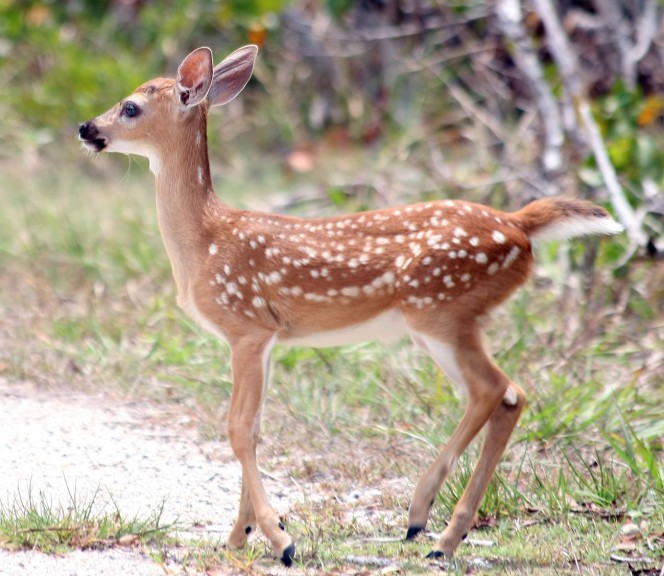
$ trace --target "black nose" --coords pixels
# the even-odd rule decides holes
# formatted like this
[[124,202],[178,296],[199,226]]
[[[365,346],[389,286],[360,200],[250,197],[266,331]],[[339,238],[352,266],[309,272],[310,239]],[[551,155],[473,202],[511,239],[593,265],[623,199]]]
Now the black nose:
[[89,121],[84,123],[79,126],[79,137],[84,140],[91,140],[95,139],[98,135],[98,130],[96,126],[93,121]]

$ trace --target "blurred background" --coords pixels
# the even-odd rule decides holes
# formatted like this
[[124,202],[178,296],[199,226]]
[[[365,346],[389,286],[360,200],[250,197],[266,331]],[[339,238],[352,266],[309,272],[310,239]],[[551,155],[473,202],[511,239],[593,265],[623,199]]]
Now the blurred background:
[[[201,45],[211,46],[218,60],[243,43],[256,43],[261,48],[255,78],[233,109],[213,116],[213,162],[255,172],[279,170],[284,181],[251,193],[268,203],[275,192],[298,199],[297,190],[320,201],[354,200],[372,205],[431,196],[470,196],[505,207],[518,206],[535,196],[563,192],[611,201],[582,107],[587,103],[627,202],[640,213],[634,219],[648,237],[660,235],[664,166],[661,142],[664,72],[661,8],[656,0],[475,1],[389,0],[181,0],[162,3],[146,0],[3,1],[0,5],[0,58],[2,78],[0,150],[3,159],[29,172],[72,161],[90,172],[88,160],[75,149],[76,125],[106,109],[151,76],[173,75],[184,54]],[[544,21],[550,8],[562,38],[547,33]],[[329,176],[324,169],[336,165]]]
[[[584,497],[609,510],[631,506],[647,515],[661,509],[664,490],[662,396],[664,392],[664,193],[664,7],[659,0],[168,0],[0,0],[0,355],[0,378],[32,381],[43,387],[111,388],[125,394],[178,402],[196,413],[204,435],[222,437],[230,380],[227,349],[197,328],[176,309],[173,282],[156,225],[152,177],[144,159],[113,155],[91,158],[77,143],[78,124],[103,112],[152,76],[173,76],[184,55],[198,46],[211,46],[217,62],[240,45],[254,43],[261,47],[254,76],[240,98],[210,114],[210,155],[217,194],[230,205],[315,216],[452,196],[513,210],[540,196],[563,193],[592,199],[608,208],[628,229],[621,237],[540,246],[536,279],[501,311],[492,335],[499,364],[533,396],[514,441],[538,459],[530,476],[523,466],[514,485],[508,469],[497,490],[519,489],[493,501],[499,513],[510,501],[517,512],[537,499],[537,481],[530,496],[521,498],[524,478],[537,479],[537,466],[583,461],[606,462],[617,478],[615,494]],[[369,483],[381,476],[412,474],[449,433],[457,418],[441,418],[441,410],[459,415],[459,403],[449,385],[426,360],[368,345],[344,351],[277,350],[271,399],[280,417],[266,422],[266,454],[287,459],[282,446],[307,439],[307,449],[326,449],[324,461],[300,455],[292,460],[302,478],[328,478],[329,465],[363,467],[351,438],[364,433],[378,452],[407,438],[411,468],[394,468],[396,458],[355,481]],[[570,486],[592,468],[570,468]]]

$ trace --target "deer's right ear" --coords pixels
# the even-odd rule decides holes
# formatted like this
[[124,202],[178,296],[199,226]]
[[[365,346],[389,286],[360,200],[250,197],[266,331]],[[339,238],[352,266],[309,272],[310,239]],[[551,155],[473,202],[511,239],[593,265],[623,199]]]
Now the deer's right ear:
[[193,51],[186,57],[178,68],[176,80],[176,95],[180,103],[185,106],[195,106],[201,103],[206,97],[212,83],[213,73],[213,66],[212,53],[210,49],[206,47],[202,47]]

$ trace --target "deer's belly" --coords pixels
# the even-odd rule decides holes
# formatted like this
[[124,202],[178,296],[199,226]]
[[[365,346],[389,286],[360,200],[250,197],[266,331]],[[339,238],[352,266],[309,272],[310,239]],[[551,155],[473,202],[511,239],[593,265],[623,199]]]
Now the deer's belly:
[[399,310],[391,310],[361,323],[353,324],[343,328],[328,331],[312,332],[307,334],[290,337],[286,334],[280,338],[280,344],[316,347],[329,347],[355,344],[371,340],[392,341],[396,340],[407,334],[406,324],[402,314]]

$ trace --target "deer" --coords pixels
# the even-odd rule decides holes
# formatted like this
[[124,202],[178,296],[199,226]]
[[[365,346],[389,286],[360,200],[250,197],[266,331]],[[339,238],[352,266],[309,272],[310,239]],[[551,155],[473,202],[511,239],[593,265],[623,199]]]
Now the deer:
[[475,468],[429,558],[451,558],[471,528],[488,485],[527,401],[524,391],[497,367],[484,343],[485,317],[526,282],[533,270],[533,241],[618,234],[624,229],[602,206],[562,195],[537,199],[515,212],[504,212],[478,203],[445,199],[327,217],[306,218],[234,208],[222,202],[213,191],[207,145],[207,115],[210,108],[228,103],[240,93],[251,78],[258,47],[249,45],[239,48],[214,67],[211,48],[201,47],[188,54],[178,67],[176,77],[149,80],[102,115],[79,125],[81,145],[94,153],[113,152],[146,156],[155,179],[158,224],[177,289],[177,304],[203,328],[230,345],[233,385],[227,419],[227,437],[242,470],[238,515],[226,542],[230,548],[243,548],[251,534],[260,529],[283,564],[290,567],[295,558],[295,544],[268,500],[257,461],[257,446],[274,345],[337,346],[372,340],[391,340],[409,336],[416,347],[428,354],[465,397],[465,407],[457,428],[416,485],[408,512],[407,540],[412,540],[425,529],[435,498],[469,444],[482,429],[486,430]]

